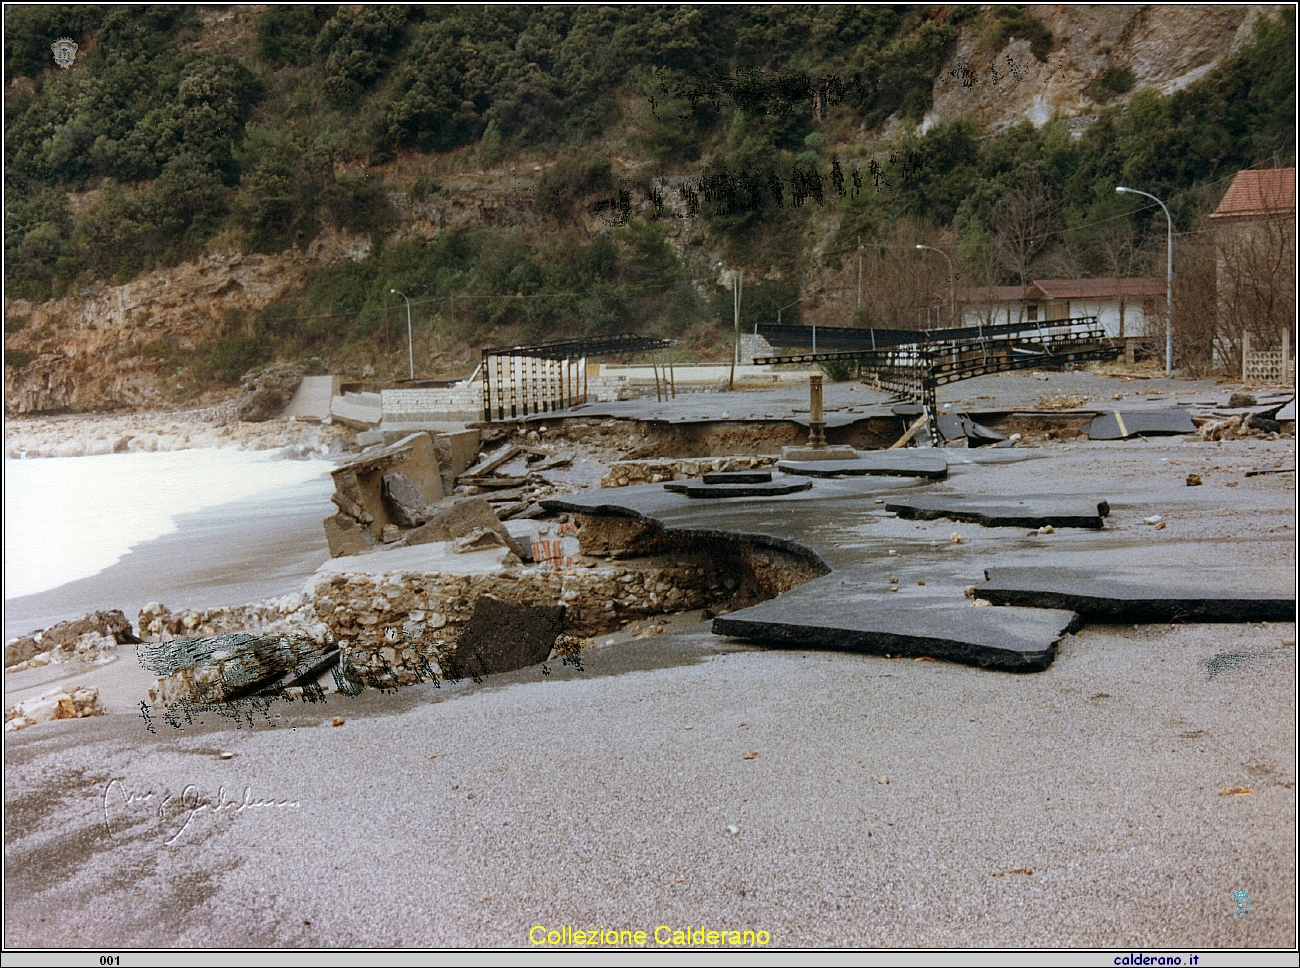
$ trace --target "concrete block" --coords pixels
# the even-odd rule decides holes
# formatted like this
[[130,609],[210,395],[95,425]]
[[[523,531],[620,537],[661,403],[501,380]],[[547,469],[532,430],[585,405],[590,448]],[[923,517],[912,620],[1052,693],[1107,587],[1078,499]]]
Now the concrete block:
[[373,539],[367,541],[368,531],[359,525],[352,517],[343,514],[339,514],[324,519],[323,523],[330,553],[332,557],[361,554],[370,550],[373,546]]
[[1137,410],[1124,412],[1114,411],[1101,414],[1094,418],[1089,428],[1089,438],[1093,440],[1114,440],[1137,436],[1194,434],[1197,430],[1188,411],[1180,408]]
[[361,429],[369,429],[378,425],[382,418],[382,408],[379,394],[371,393],[348,393],[331,398],[330,416],[338,422]]
[[331,473],[339,493],[349,495],[373,517],[368,526],[374,538],[382,537],[384,524],[401,524],[392,516],[390,508],[383,499],[383,476],[400,472],[417,487],[428,503],[434,503],[444,497],[442,481],[432,439],[425,432],[411,435],[370,457],[344,465]]
[[850,461],[856,459],[857,453],[852,447],[841,445],[834,445],[821,448],[816,448],[805,446],[790,446],[782,448],[782,460],[795,461]]
[[1071,609],[1089,620],[1134,624],[1173,621],[1212,622],[1294,622],[1296,603],[1294,587],[1283,583],[1274,573],[1215,575],[1195,566],[1154,568],[1148,566],[1138,570],[1037,567],[1031,568],[986,568],[986,585],[977,586],[977,595],[997,605]]
[[770,497],[794,493],[812,488],[812,482],[807,480],[768,483],[702,484],[690,481],[668,482],[663,485],[665,490],[683,494],[691,498]]

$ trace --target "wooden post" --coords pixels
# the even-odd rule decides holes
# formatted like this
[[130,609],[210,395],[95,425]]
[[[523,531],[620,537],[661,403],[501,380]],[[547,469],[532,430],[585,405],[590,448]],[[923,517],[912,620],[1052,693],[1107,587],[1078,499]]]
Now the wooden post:
[[675,375],[673,366],[673,362],[670,358],[668,366],[670,384],[671,390],[671,395],[675,400]]
[[1292,382],[1292,370],[1289,357],[1290,352],[1289,341],[1290,333],[1289,326],[1283,331],[1282,338],[1282,367],[1279,376],[1279,381],[1285,386],[1290,386]]
[[1243,332],[1242,339],[1242,382],[1247,383],[1247,362],[1249,357],[1250,339],[1249,331]]

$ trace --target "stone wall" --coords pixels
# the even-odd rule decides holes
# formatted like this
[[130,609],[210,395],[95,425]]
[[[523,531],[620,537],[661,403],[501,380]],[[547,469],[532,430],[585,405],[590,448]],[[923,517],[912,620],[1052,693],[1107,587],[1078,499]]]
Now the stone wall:
[[384,422],[445,421],[474,421],[482,418],[483,386],[481,382],[442,388],[386,389],[381,391],[381,408]]
[[640,484],[696,478],[707,472],[731,472],[774,467],[779,459],[777,455],[687,459],[679,458],[659,458],[617,461],[610,465],[608,472],[601,482],[601,488],[625,487]]
[[441,658],[455,654],[455,647],[481,596],[490,596],[511,605],[527,607],[566,606],[565,629],[575,636],[590,637],[613,632],[626,620],[717,605],[730,601],[740,583],[700,564],[621,566],[475,576],[432,574],[338,575],[318,583],[313,594],[316,614],[339,644],[345,659],[357,668],[390,669],[402,684],[418,681],[423,663],[437,669]]

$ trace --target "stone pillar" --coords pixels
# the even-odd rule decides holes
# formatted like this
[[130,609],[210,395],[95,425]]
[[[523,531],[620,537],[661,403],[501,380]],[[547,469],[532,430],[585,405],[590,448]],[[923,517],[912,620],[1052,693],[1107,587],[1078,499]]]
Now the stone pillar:
[[823,389],[822,384],[823,376],[819,374],[810,374],[810,426],[808,447],[820,449],[827,447],[824,433],[825,423],[823,409]]

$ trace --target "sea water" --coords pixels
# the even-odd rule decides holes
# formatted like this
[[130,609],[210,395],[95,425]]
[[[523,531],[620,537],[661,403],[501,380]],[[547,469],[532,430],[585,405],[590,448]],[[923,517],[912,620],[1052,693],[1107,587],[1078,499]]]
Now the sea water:
[[176,516],[298,485],[328,473],[333,465],[321,460],[284,460],[278,452],[243,452],[226,449],[193,449],[180,451],[4,461],[4,600],[55,589],[66,583],[95,575],[119,561],[132,547],[176,530]]

